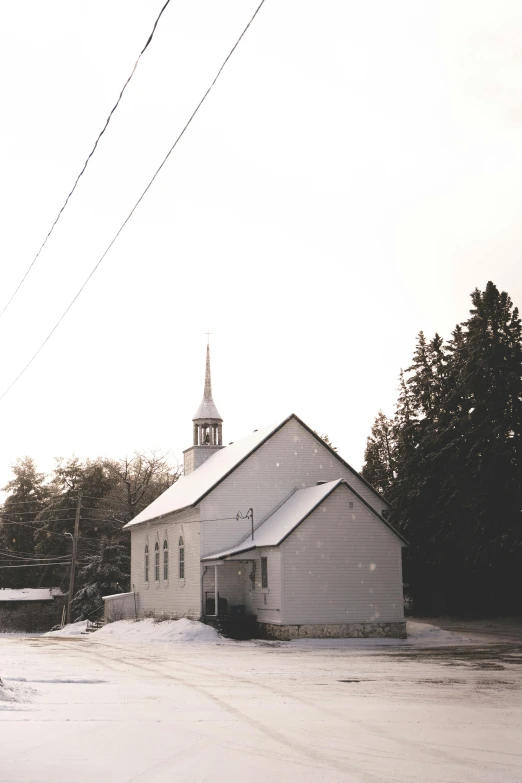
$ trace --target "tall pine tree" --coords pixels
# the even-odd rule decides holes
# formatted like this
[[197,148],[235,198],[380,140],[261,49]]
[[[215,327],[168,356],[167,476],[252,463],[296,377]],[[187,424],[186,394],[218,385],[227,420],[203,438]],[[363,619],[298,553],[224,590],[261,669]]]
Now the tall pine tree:
[[379,477],[393,463],[387,497],[392,503],[391,520],[411,542],[405,553],[405,584],[419,613],[445,612],[521,612],[522,570],[522,333],[519,315],[506,292],[500,293],[491,281],[483,292],[474,290],[470,318],[456,327],[447,345],[437,334],[430,342],[420,332],[411,367],[401,375],[397,410],[391,427],[393,451],[383,459],[376,444],[382,442],[379,424],[381,412],[369,437],[363,474],[382,489]]

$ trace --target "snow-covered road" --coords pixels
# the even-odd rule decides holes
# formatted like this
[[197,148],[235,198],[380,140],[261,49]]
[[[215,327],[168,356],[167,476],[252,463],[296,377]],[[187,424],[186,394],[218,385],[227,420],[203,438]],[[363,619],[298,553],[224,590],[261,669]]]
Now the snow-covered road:
[[517,645],[444,647],[429,649],[297,642],[288,644],[254,643],[134,644],[96,635],[76,637],[0,638],[0,676],[18,701],[0,701],[0,782],[77,783],[164,783],[168,781],[242,781],[356,782],[499,783],[522,781],[522,652]]

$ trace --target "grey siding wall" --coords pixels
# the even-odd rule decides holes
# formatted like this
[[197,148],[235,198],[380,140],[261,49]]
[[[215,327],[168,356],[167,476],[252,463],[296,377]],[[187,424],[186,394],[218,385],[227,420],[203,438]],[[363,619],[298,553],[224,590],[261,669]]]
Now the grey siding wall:
[[104,617],[107,622],[112,622],[127,619],[134,619],[139,613],[139,594],[125,593],[118,596],[111,596],[104,599]]
[[296,488],[312,486],[319,480],[328,481],[344,477],[378,512],[382,512],[383,504],[362,482],[295,420],[290,420],[284,427],[262,446],[201,502],[201,549],[204,556],[234,545],[250,532],[249,521],[235,521],[237,511],[246,512],[250,506],[254,509],[255,523],[259,524]]
[[[281,553],[279,549],[257,550],[253,566],[255,570],[255,576],[254,585],[249,592],[247,605],[250,612],[256,615],[258,622],[280,624],[282,615],[281,608]],[[261,577],[261,557],[267,557],[268,581],[268,588],[262,588]]]
[[[341,485],[328,499],[305,520],[281,545],[284,600],[282,618],[283,624],[310,624],[366,622],[388,622],[404,620],[403,609],[401,546],[396,536],[361,503],[345,486]],[[348,508],[351,501],[354,509]]]
[[[131,529],[131,582],[139,596],[139,607],[141,616],[148,612],[177,616],[199,617],[201,613],[201,580],[199,515],[196,509],[163,519],[157,523],[145,523]],[[185,579],[179,579],[179,537],[183,535],[185,555]],[[163,542],[167,536],[169,547],[169,563],[168,580],[163,579]],[[156,540],[160,543],[160,581],[155,581],[154,548]],[[145,546],[148,541],[149,549],[149,581],[145,583]]]

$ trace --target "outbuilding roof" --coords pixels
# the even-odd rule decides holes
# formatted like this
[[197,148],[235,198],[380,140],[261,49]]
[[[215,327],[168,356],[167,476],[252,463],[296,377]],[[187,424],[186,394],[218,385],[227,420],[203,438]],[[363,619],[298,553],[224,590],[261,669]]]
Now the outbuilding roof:
[[387,505],[387,503],[371,485],[335,452],[294,413],[283,420],[252,433],[245,438],[217,451],[195,470],[189,474],[180,478],[168,489],[125,526],[126,529],[194,506],[198,503],[246,459],[290,420],[294,419],[319,441],[343,464],[369,488]]
[[60,588],[21,588],[17,589],[5,588],[0,588],[0,603],[15,601],[52,601],[54,597],[63,596],[64,594]]
[[202,562],[225,559],[232,556],[262,548],[278,546],[330,495],[341,485],[345,486],[406,545],[406,540],[352,488],[346,480],[341,478],[336,480],[316,485],[312,487],[296,490],[285,503],[284,503],[254,531],[254,540],[249,536],[235,546],[202,558]]

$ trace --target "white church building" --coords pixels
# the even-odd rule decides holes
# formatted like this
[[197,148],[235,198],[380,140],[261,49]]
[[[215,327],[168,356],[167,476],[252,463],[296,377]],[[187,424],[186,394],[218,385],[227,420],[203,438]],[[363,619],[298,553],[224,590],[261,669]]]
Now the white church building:
[[295,414],[223,447],[221,417],[212,399],[209,349],[207,345],[204,397],[193,419],[193,445],[184,452],[184,475],[125,526],[131,533],[131,593],[105,598],[106,617],[116,619],[151,613],[174,618],[183,616],[215,623],[218,617],[242,618],[254,622],[260,634],[272,638],[376,636],[405,637],[401,555],[405,540],[386,520],[387,501]]

